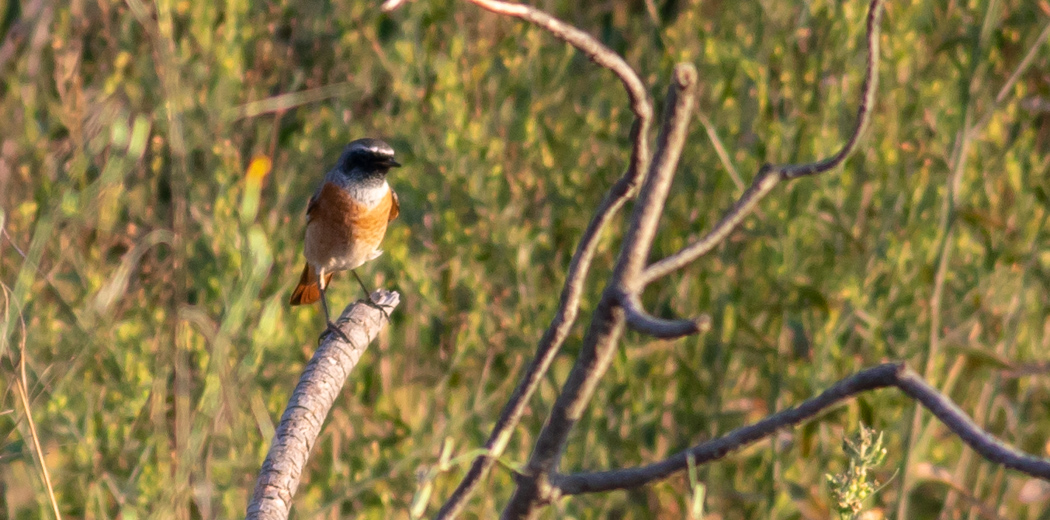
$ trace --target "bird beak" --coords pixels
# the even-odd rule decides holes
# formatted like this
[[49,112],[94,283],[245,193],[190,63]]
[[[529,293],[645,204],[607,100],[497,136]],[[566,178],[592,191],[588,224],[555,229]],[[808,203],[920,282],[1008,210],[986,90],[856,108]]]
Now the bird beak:
[[395,160],[393,159],[388,159],[385,165],[389,167],[401,167],[402,165]]

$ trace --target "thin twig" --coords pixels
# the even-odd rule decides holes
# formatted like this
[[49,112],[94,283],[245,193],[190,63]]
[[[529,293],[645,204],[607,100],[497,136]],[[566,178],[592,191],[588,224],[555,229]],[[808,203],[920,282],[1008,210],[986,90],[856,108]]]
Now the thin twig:
[[689,458],[700,464],[720,459],[732,452],[772,435],[779,429],[798,424],[857,394],[891,386],[895,386],[927,408],[967,444],[988,460],[1045,480],[1050,480],[1050,460],[1026,454],[1006,445],[974,423],[972,419],[947,397],[928,384],[917,374],[902,364],[885,364],[859,372],[840,381],[817,396],[796,407],[779,412],[751,425],[735,430],[724,436],[705,442],[658,463],[640,467],[609,471],[552,476],[551,481],[555,496],[571,495],[634,488],[662,479],[687,468]]
[[504,451],[514,429],[520,421],[529,400],[536,390],[570,332],[577,316],[585,280],[605,228],[637,189],[646,174],[649,160],[648,134],[652,118],[652,103],[637,73],[619,56],[591,36],[531,7],[492,1],[474,1],[481,7],[497,13],[515,16],[538,25],[557,38],[570,44],[588,56],[598,65],[616,74],[627,91],[636,118],[631,129],[632,152],[626,172],[612,187],[599,206],[583,235],[570,264],[556,314],[539,342],[536,355],[505,406],[485,445],[485,453],[475,458],[469,470],[437,515],[438,519],[453,518],[461,512],[467,501]]
[[[18,316],[20,324],[20,331],[19,358],[16,366],[18,372],[15,378],[16,392],[23,409],[29,430],[31,443],[33,447],[33,453],[40,469],[41,479],[53,513],[57,520],[62,518],[54,492],[52,483],[33,417],[28,392],[28,385],[25,367],[27,329],[24,316],[19,310]],[[3,291],[5,302],[4,308],[5,320],[10,310],[10,292],[7,286],[0,283],[0,287]]]
[[698,113],[698,119],[703,126],[720,160],[727,171],[738,190],[744,191],[746,187],[744,182],[740,176],[729,155],[717,133],[715,126],[703,112]]
[[994,101],[993,106],[989,109],[981,120],[966,131],[974,138],[987,126],[999,109],[1005,102],[1010,91],[1023,73],[1033,62],[1039,48],[1047,43],[1047,38],[1050,37],[1050,23],[1048,23],[1034,40],[1032,45],[1017,67],[1000,89]]
[[766,165],[762,167],[748,189],[707,235],[670,256],[650,265],[642,276],[642,284],[646,285],[683,267],[703,256],[724,240],[771,190],[781,181],[822,173],[838,167],[856,148],[864,129],[869,122],[877,88],[877,72],[879,60],[879,36],[884,0],[871,0],[867,21],[867,59],[861,99],[854,128],[846,142],[837,153],[830,157],[814,162],[795,165]]
[[8,242],[11,246],[18,254],[23,260],[28,260],[26,253],[21,250],[7,231],[5,226],[0,225],[0,238],[6,238]]
[[910,370],[905,370],[899,374],[896,385],[906,394],[920,402],[968,445],[987,460],[1050,482],[1050,460],[1043,459],[1026,454],[1006,445],[974,423],[962,409],[948,398],[941,394],[916,373]]
[[[584,347],[556,403],[546,426],[538,437],[532,456],[504,513],[505,518],[531,517],[550,496],[549,475],[556,466],[569,431],[587,406],[599,379],[607,369],[626,320],[622,303],[616,295],[637,294],[645,284],[642,273],[669,184],[684,142],[685,126],[678,132],[668,132],[678,118],[688,121],[693,95],[688,92],[690,110],[671,110],[665,123],[655,161],[649,168],[624,246],[610,290],[604,293],[584,340]],[[518,17],[541,26],[557,37],[574,45],[597,63],[617,73],[632,99],[632,108],[639,117],[634,126],[635,150],[629,171],[634,170],[635,176],[626,175],[609,196],[619,198],[616,189],[630,179],[640,180],[646,167],[645,137],[648,119],[640,110],[649,107],[641,83],[619,56],[598,52],[606,50],[585,33],[528,6],[485,0],[471,0],[476,4],[497,13]],[[563,338],[557,338],[563,330],[566,334],[577,310],[576,305],[566,309],[565,297],[574,291],[571,275],[563,292],[563,308],[546,334],[528,374],[512,398],[488,443],[488,456],[479,458],[452,497],[439,514],[439,518],[449,518],[461,510],[466,499],[493,464],[495,454],[501,453],[509,438],[509,429],[501,427],[506,422],[516,424],[525,402],[537,382],[529,377],[543,374]],[[836,167],[855,147],[874,95],[874,71],[877,58],[877,39],[872,33],[878,26],[880,0],[874,0],[869,18],[869,65],[864,87],[865,92],[856,132],[835,156],[822,162],[799,166],[765,167],[737,207],[747,210],[739,213],[741,219],[781,179],[811,174]],[[685,75],[689,84],[695,83],[695,70],[690,74],[677,70],[679,80]],[[586,234],[574,259],[580,257],[588,243]],[[607,214],[600,210],[588,231]],[[642,312],[634,312],[636,324],[645,321],[636,319]],[[544,352],[544,345],[556,345]],[[628,77],[616,71],[631,72]],[[558,341],[547,344],[548,337]],[[561,316],[570,318],[559,323]]]
[[[610,287],[604,294],[584,341],[583,348],[536,442],[530,461],[518,479],[518,485],[503,514],[503,518],[535,518],[541,507],[556,498],[557,493],[550,480],[561,456],[568,435],[588,404],[600,379],[607,369],[623,329],[625,318],[623,310],[616,301],[616,294],[637,294],[652,277],[641,275],[665,198],[670,176],[676,165],[682,142],[667,137],[677,135],[672,123],[682,114],[690,114],[692,93],[685,89],[680,92],[673,88],[681,88],[683,77],[691,76],[695,82],[695,70],[688,76],[680,65],[675,78],[679,80],[669,93],[669,112],[661,133],[660,144],[640,195]],[[781,180],[819,173],[836,167],[852,152],[869,117],[877,81],[878,31],[881,14],[882,0],[873,0],[868,18],[868,64],[863,89],[863,96],[855,130],[841,150],[831,158],[806,165],[767,166],[760,170],[753,186],[736,206],[737,210],[752,206]],[[683,98],[690,98],[690,110],[677,110]],[[743,219],[743,213],[738,211],[738,217],[731,216],[723,222]],[[688,251],[674,255],[680,257],[688,256]],[[693,259],[685,258],[681,266]],[[684,94],[676,101],[675,94]]]
[[311,449],[334,402],[349,375],[371,342],[387,323],[382,313],[390,314],[399,303],[399,293],[379,289],[370,296],[375,305],[357,302],[347,307],[338,321],[341,331],[352,342],[346,342],[337,334],[329,333],[305,368],[276,429],[269,451],[260,471],[252,498],[247,508],[247,520],[286,520]]
[[296,107],[336,97],[341,97],[354,92],[355,86],[347,82],[342,82],[300,91],[285,93],[245,103],[234,107],[225,114],[226,120],[231,122],[246,118],[250,118],[269,113],[281,113]]
[[[974,99],[979,77],[977,70],[984,67],[976,62],[971,70],[969,87],[963,99],[963,126],[957,133],[949,159],[950,173],[939,219],[938,234],[940,243],[938,248],[937,263],[929,305],[930,311],[929,340],[924,351],[921,371],[926,380],[932,381],[941,349],[942,306],[945,286],[953,249],[957,208],[960,197],[961,183],[969,159],[971,146],[977,135],[974,130],[979,124],[972,123],[975,110]],[[917,406],[913,411],[912,420],[908,427],[901,469],[902,480],[900,497],[897,504],[897,517],[905,517],[909,509],[914,478],[910,470],[917,453],[925,452],[930,440],[929,433],[932,420],[923,423],[920,410]],[[994,4],[989,4],[986,9],[984,20],[985,25],[993,18]],[[1012,78],[1000,89],[999,96],[1005,96]],[[977,44],[979,48],[989,33],[982,31]],[[1035,47],[1029,51],[1029,56],[1033,55]],[[995,105],[1003,98],[997,97]]]

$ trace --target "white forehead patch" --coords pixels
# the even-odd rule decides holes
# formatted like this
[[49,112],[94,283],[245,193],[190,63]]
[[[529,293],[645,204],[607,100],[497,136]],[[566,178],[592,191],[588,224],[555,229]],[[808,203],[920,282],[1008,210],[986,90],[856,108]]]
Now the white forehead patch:
[[366,142],[356,142],[351,145],[351,152],[359,151],[364,152],[369,152],[373,154],[384,156],[394,156],[395,152],[387,143],[380,141],[368,141]]

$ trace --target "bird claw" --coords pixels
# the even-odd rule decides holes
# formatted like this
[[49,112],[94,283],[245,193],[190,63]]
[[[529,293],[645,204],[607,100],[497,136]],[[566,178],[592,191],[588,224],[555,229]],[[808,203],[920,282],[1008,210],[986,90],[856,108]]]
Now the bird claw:
[[389,324],[391,321],[390,315],[386,312],[385,308],[371,299],[371,295],[369,295],[364,301],[365,304],[378,310],[379,310],[386,319]]
[[347,343],[351,343],[351,341],[347,335],[338,327],[338,325],[328,320],[327,328],[323,331],[319,337],[318,341],[319,345],[330,334],[334,333]]

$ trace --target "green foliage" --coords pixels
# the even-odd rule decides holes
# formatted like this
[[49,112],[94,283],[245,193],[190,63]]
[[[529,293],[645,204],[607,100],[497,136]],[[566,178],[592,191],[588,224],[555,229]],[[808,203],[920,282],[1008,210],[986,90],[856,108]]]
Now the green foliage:
[[[417,0],[387,17],[370,1],[0,2],[0,265],[0,281],[12,289],[12,309],[0,322],[0,347],[7,356],[21,341],[19,314],[25,318],[30,401],[61,510],[70,517],[230,518],[242,514],[276,421],[323,327],[318,309],[286,306],[299,275],[306,199],[346,142],[365,135],[387,137],[405,166],[390,177],[403,206],[384,243],[385,254],[361,270],[367,281],[402,292],[394,322],[353,373],[316,446],[294,505],[299,517],[404,518],[425,490],[431,512],[460,479],[471,452],[482,443],[554,310],[568,260],[595,206],[626,165],[631,114],[615,79],[539,29],[454,2]],[[562,463],[566,471],[645,464],[799,402],[860,367],[905,358],[991,431],[1025,451],[1044,453],[1050,422],[1045,367],[1047,347],[1050,119],[1039,109],[1050,96],[1046,3],[1041,0],[889,3],[883,34],[879,99],[864,143],[841,171],[783,186],[720,248],[695,265],[652,286],[644,303],[660,316],[711,313],[715,329],[705,336],[667,343],[631,334],[578,428]],[[637,68],[660,104],[673,63],[688,59],[701,71],[700,112],[652,255],[667,256],[712,226],[764,161],[807,161],[835,151],[852,124],[862,74],[865,1],[751,2],[657,0],[652,2],[543,2],[541,6],[600,38]],[[884,432],[889,465],[908,459],[944,469],[953,482],[916,477],[913,512],[963,514],[975,498],[1010,518],[1036,517],[1047,505],[1017,499],[1025,478],[978,459],[926,414],[912,432],[910,400],[885,390],[863,397],[812,423],[711,464],[642,490],[565,500],[554,507],[564,518],[680,518],[699,510],[694,495],[703,489],[706,518],[829,517],[823,478],[838,457],[839,440],[861,420]],[[492,518],[513,488],[509,470],[523,462],[565,375],[618,244],[618,224],[601,248],[576,330],[486,488],[467,517]],[[0,516],[19,519],[48,515],[20,407],[9,390],[0,399]],[[334,281],[331,300],[339,307],[362,295],[345,275]],[[872,498],[871,510],[894,509],[901,490],[893,484]],[[997,101],[1000,90],[1034,47],[1034,58]],[[270,174],[247,174],[254,158],[271,159]],[[6,363],[1,382],[14,384]]]
[[843,440],[843,449],[849,458],[848,466],[845,471],[837,475],[827,474],[826,479],[831,489],[839,516],[843,520],[855,520],[859,518],[866,500],[877,491],[880,484],[871,474],[886,459],[887,451],[883,444],[883,433],[869,428],[862,424],[860,431],[853,439],[847,438]]

